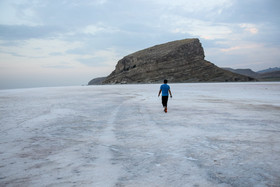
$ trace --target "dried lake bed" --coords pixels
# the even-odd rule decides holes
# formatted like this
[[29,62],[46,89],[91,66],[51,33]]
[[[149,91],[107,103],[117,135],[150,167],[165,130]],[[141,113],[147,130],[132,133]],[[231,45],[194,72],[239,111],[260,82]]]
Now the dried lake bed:
[[280,186],[280,82],[271,83],[255,82],[253,83],[207,83],[185,84],[170,84],[173,96],[168,103],[168,113],[164,113],[161,104],[161,100],[157,96],[160,84],[85,86],[7,90],[0,90],[0,186],[193,186],[197,187],[220,186],[259,186]]

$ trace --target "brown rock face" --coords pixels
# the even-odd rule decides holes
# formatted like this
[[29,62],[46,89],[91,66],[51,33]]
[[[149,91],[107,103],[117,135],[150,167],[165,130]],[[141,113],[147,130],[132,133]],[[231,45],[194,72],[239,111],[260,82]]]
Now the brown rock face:
[[185,39],[183,40],[175,41],[159,45],[139,51],[124,57],[123,59],[119,60],[114,71],[103,81],[103,84],[133,83],[161,83],[164,79],[168,79],[171,82],[214,82],[237,81],[250,81],[255,79],[249,77],[236,74],[219,68],[208,61],[204,60],[204,51],[198,39]]

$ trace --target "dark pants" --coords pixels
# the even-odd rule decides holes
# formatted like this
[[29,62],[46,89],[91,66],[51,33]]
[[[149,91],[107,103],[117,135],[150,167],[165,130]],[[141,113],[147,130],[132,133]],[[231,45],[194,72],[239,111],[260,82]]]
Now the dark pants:
[[167,107],[168,97],[169,96],[162,96],[162,103],[163,107]]

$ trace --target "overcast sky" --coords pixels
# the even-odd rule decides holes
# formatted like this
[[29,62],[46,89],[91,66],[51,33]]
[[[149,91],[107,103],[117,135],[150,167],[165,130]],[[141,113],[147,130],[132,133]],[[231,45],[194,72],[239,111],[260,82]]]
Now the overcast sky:
[[108,75],[113,71],[118,60],[133,52],[162,43],[187,38],[199,38],[205,51],[206,59],[220,67],[249,68],[256,71],[272,67],[280,67],[280,0],[274,0],[145,0],[16,0],[0,0],[0,89],[11,88],[46,86],[61,86],[86,84],[93,78]]

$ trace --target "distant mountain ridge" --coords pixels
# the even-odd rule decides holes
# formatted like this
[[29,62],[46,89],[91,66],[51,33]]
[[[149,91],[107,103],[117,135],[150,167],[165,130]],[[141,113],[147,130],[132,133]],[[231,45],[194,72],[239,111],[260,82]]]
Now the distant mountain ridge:
[[258,73],[262,73],[260,74],[264,73],[268,73],[271,72],[280,71],[280,68],[278,67],[273,67],[275,68],[270,68],[263,70],[256,72]]
[[256,72],[255,72],[250,69],[241,69],[223,68],[223,69],[239,74],[247,76],[252,77],[260,81],[280,81],[280,68],[274,67],[276,68],[271,68],[263,70]]
[[101,85],[102,83],[106,78],[107,77],[97,77],[99,78],[95,78],[90,81],[89,81],[88,85]]
[[238,69],[226,68],[222,68],[224,69],[235,73],[251,77],[255,78],[259,77],[259,74],[255,72],[250,69]]

